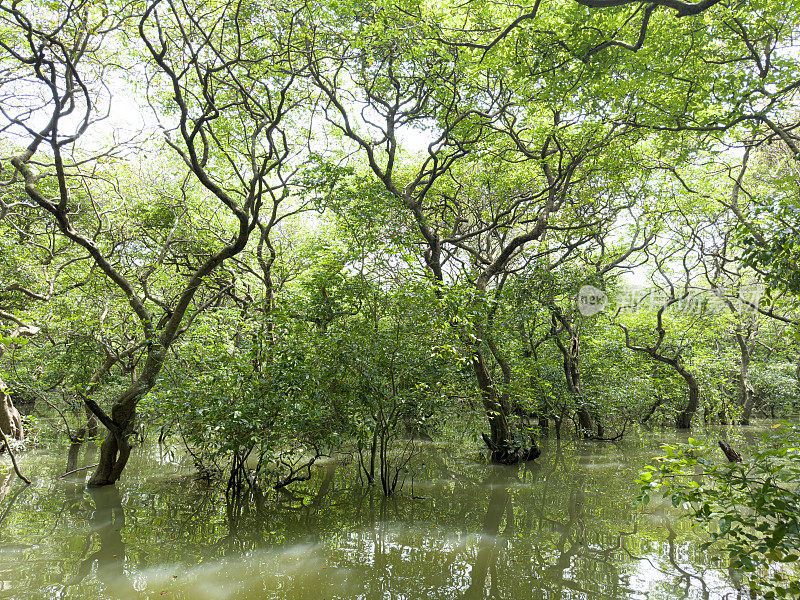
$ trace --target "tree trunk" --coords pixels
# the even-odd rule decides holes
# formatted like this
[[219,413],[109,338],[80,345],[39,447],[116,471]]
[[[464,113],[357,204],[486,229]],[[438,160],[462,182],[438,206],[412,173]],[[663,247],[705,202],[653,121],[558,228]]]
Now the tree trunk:
[[575,400],[576,404],[576,415],[578,420],[579,436],[587,440],[595,435],[595,422],[587,406],[583,395],[578,364],[576,359],[566,354],[564,361],[564,370],[567,387]]
[[[580,337],[578,328],[567,318],[557,306],[552,303],[549,307],[553,320],[553,338],[563,358],[563,367],[566,385],[575,402],[576,408],[576,415],[578,422],[578,436],[586,439],[596,437],[596,424],[591,411],[587,405],[582,389],[580,371]],[[568,346],[561,340],[555,328],[559,322],[564,330],[569,334],[569,342]]]
[[99,428],[97,419],[91,411],[87,407],[86,412],[87,421],[85,428],[87,438],[92,439],[96,438],[99,433]]
[[97,413],[99,406],[92,410],[108,430],[100,449],[98,465],[88,482],[88,487],[98,487],[114,484],[120,477],[123,470],[127,463],[131,450],[129,439],[134,432],[136,409],[139,401],[151,390],[164,363],[166,348],[161,345],[153,345],[148,352],[147,359],[139,376],[133,384],[118,397],[112,407],[110,416]]
[[69,473],[75,471],[77,468],[78,460],[79,456],[79,452],[83,444],[83,440],[71,443],[68,452],[65,473]]
[[549,424],[549,420],[545,412],[538,412],[538,421],[539,431],[542,436],[547,437],[549,436],[549,430],[550,432]]
[[646,426],[647,421],[652,417],[655,412],[664,402],[663,398],[657,397],[657,399],[652,403],[645,416],[641,419],[640,423]]
[[741,425],[750,425],[751,418],[754,404],[754,390],[749,378],[750,350],[747,339],[742,333],[737,332],[736,336],[740,349],[740,368],[737,379],[738,397],[739,404],[742,409]]
[[482,402],[488,418],[490,429],[490,437],[491,443],[499,448],[507,447],[512,440],[513,436],[508,422],[509,412],[509,407],[503,405],[497,392],[481,351],[477,349],[473,353],[472,362]]
[[537,417],[537,423],[541,436],[549,436],[549,412],[550,414],[548,403],[543,398],[536,413]]
[[579,406],[576,415],[578,419],[579,430],[580,437],[587,439],[593,437],[594,423],[590,413],[588,411],[584,406]]
[[513,464],[523,460],[532,460],[538,457],[540,453],[534,439],[530,439],[530,448],[526,448],[509,423],[510,407],[507,398],[497,393],[492,377],[487,367],[482,352],[478,347],[473,349],[472,363],[485,412],[488,418],[490,429],[490,435],[483,434],[483,438],[491,453],[492,462],[503,464]]
[[100,456],[98,465],[88,483],[88,487],[100,487],[114,484],[120,477],[123,470],[127,463],[131,449],[130,445],[125,436],[116,437],[113,432],[108,432],[100,448]]
[[724,403],[723,404],[718,413],[719,421],[721,425],[726,426],[729,424],[728,419],[728,414],[727,409]]
[[24,432],[21,420],[20,414],[14,406],[5,384],[0,377],[0,429],[8,436],[17,440],[24,440]]
[[751,425],[751,418],[754,405],[755,395],[754,390],[746,374],[743,374],[743,377],[740,376],[739,387],[739,400],[743,410],[741,422],[742,425]]
[[690,429],[693,416],[697,412],[699,405],[699,386],[693,375],[680,367],[676,367],[678,371],[687,383],[689,394],[689,400],[687,405],[683,411],[679,414],[676,420],[676,427],[679,429]]

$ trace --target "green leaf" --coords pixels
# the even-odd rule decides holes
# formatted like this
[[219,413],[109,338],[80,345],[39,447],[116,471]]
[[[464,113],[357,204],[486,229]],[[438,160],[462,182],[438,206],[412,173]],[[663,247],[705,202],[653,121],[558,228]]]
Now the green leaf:
[[730,531],[731,525],[730,521],[726,517],[722,517],[718,523],[720,535],[725,535]]
[[779,523],[774,529],[772,534],[766,543],[769,548],[775,548],[780,541],[782,540],[786,533],[787,528],[785,523]]

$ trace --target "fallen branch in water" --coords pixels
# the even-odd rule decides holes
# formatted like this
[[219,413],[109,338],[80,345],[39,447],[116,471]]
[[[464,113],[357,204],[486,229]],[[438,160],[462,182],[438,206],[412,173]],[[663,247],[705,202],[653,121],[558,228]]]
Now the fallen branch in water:
[[610,437],[605,437],[593,435],[586,439],[592,441],[605,441],[612,442],[620,440],[624,435],[626,431],[627,426],[631,420],[627,419],[624,424],[621,431],[616,436]]
[[82,467],[69,471],[65,473],[57,478],[59,480],[64,478],[75,473],[96,467],[100,464],[99,463],[95,463],[97,464]]
[[16,459],[12,450],[9,442],[4,432],[0,428],[0,434],[11,459],[13,467],[18,477],[24,481],[27,485],[31,485],[31,481],[24,476],[20,471],[16,461]]

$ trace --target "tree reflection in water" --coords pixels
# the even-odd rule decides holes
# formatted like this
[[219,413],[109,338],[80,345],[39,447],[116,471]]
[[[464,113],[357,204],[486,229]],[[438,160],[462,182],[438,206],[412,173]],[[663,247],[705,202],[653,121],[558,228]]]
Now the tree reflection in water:
[[[84,471],[52,484],[64,472],[63,453],[28,454],[28,469],[41,483],[9,505],[15,491],[6,492],[0,543],[0,567],[13,585],[15,598],[67,597],[120,598],[156,596],[167,590],[170,598],[278,598],[282,600],[377,599],[386,597],[467,600],[487,597],[508,600],[564,598],[665,600],[676,597],[720,599],[736,592],[724,583],[726,575],[699,546],[701,539],[673,520],[671,507],[651,507],[643,514],[635,502],[635,475],[654,452],[653,446],[578,444],[548,448],[544,459],[522,468],[491,466],[442,446],[425,448],[413,466],[414,499],[408,489],[390,499],[359,484],[354,463],[345,460],[319,465],[315,478],[287,493],[261,492],[229,501],[212,486],[190,477],[181,462],[143,448],[132,460],[125,485],[86,492]],[[12,562],[1,551],[13,543],[20,549]],[[80,464],[91,464],[95,459],[88,445]]]

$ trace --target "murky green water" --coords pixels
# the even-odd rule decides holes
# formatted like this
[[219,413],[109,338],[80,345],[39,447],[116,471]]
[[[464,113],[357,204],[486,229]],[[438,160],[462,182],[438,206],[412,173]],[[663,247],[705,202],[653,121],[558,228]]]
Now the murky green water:
[[[64,471],[65,448],[41,449],[22,455],[21,466],[35,482],[28,488],[13,476],[0,475],[0,598],[184,598],[189,600],[270,598],[317,600],[348,599],[607,599],[737,598],[720,560],[698,549],[703,537],[663,504],[640,509],[635,502],[637,473],[658,451],[658,441],[675,441],[674,431],[612,444],[585,444],[545,445],[543,458],[524,468],[499,468],[477,462],[476,453],[436,444],[425,446],[414,462],[401,495],[388,501],[359,485],[353,463],[331,462],[322,466],[297,496],[277,495],[239,507],[227,505],[222,494],[188,476],[190,469],[181,459],[159,453],[158,448],[139,448],[117,488],[87,491],[82,473],[56,482]],[[81,451],[81,465],[95,462],[92,447]]]

